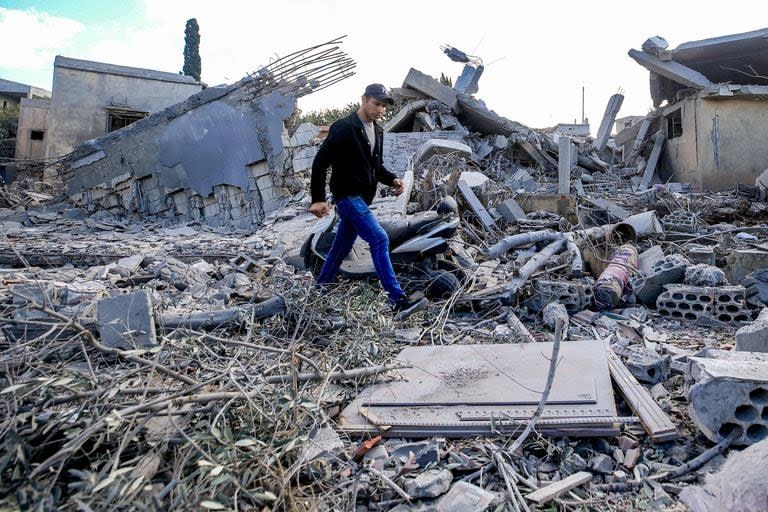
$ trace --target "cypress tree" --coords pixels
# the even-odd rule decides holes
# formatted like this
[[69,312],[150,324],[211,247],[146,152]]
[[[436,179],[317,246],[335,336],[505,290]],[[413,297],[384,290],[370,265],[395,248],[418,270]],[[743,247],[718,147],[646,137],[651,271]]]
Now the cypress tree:
[[200,81],[201,75],[201,60],[199,52],[200,37],[198,24],[196,18],[187,20],[185,30],[185,37],[184,58],[183,73],[194,78],[195,80]]

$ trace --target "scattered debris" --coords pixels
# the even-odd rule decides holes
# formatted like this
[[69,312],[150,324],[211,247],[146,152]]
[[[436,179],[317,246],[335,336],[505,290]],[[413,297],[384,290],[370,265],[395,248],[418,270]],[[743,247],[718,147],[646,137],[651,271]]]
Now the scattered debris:
[[[432,294],[429,310],[394,325],[382,290],[362,280],[345,281],[323,290],[316,289],[306,241],[333,233],[307,213],[309,168],[324,131],[307,122],[284,134],[296,98],[349,75],[354,66],[333,41],[277,61],[232,86],[210,88],[174,107],[83,145],[60,163],[63,188],[26,173],[0,189],[0,405],[3,411],[0,502],[13,508],[123,508],[137,504],[157,509],[226,508],[354,510],[527,510],[542,505],[576,510],[595,506],[662,508],[697,499],[711,510],[726,509],[693,490],[710,460],[734,446],[764,447],[767,435],[768,365],[765,342],[768,317],[768,195],[757,177],[709,170],[731,168],[732,114],[719,108],[733,97],[754,98],[764,85],[736,80],[722,65],[725,39],[688,43],[672,50],[657,36],[629,55],[651,70],[653,97],[669,103],[647,116],[617,118],[623,97],[610,98],[596,140],[582,124],[535,130],[503,117],[474,97],[483,71],[482,60],[446,46],[446,55],[465,66],[454,88],[412,68],[395,95],[397,110],[386,125],[385,163],[409,184],[402,197],[379,196],[371,207],[388,225],[393,248],[410,239],[429,245],[429,257],[399,262],[399,269]],[[212,172],[206,145],[223,137],[239,147]],[[707,137],[680,137],[689,115],[706,108]],[[696,169],[677,165],[685,147],[695,141],[708,151]],[[189,132],[214,127],[212,139],[185,155]],[[725,478],[706,484],[715,499],[734,504]],[[762,42],[763,30],[731,37],[737,49]],[[371,268],[364,252],[354,249],[347,268]],[[453,196],[458,215],[434,213]],[[732,455],[723,472],[739,465]],[[317,75],[300,72],[310,62]]]

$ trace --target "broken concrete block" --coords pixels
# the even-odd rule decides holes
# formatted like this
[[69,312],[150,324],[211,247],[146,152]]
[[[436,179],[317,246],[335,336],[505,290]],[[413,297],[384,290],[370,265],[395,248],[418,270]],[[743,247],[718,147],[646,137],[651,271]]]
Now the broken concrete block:
[[654,245],[638,255],[638,269],[642,274],[647,275],[653,273],[653,265],[665,257],[662,247],[658,245]]
[[475,192],[484,193],[490,180],[486,175],[480,172],[472,171],[465,171],[461,173],[459,180],[466,182]]
[[147,347],[156,343],[156,334],[152,310],[152,303],[148,290],[138,290],[131,293],[98,300],[98,318],[101,343],[108,347],[125,349],[130,348]]
[[344,444],[340,437],[333,428],[327,427],[315,428],[310,434],[307,441],[304,445],[301,455],[301,460],[308,462],[323,457],[334,457],[340,454],[344,448]]
[[514,198],[509,198],[502,203],[496,206],[496,211],[508,222],[513,224],[518,222],[518,221],[527,219],[527,216],[520,206]]
[[593,291],[594,281],[590,278],[585,278],[578,280],[561,280],[533,279],[532,286],[535,293],[528,305],[535,311],[539,311],[547,304],[553,302],[558,302],[565,306],[566,310],[571,314],[577,313],[589,307],[592,303],[594,295]]
[[705,264],[714,266],[716,262],[714,248],[712,247],[694,244],[688,244],[686,255],[692,264]]
[[569,322],[569,315],[564,305],[558,302],[551,302],[546,304],[542,310],[542,319],[547,326],[554,331],[558,323],[562,323],[563,327],[563,332],[567,334]]
[[626,347],[631,353],[624,364],[635,377],[639,381],[651,384],[656,384],[666,379],[669,373],[671,358],[667,355],[663,356],[651,350],[644,347]]
[[453,88],[443,85],[437,80],[411,67],[403,83],[403,87],[414,89],[449,106],[453,111],[457,111],[457,92]]
[[506,137],[502,135],[496,135],[494,142],[494,147],[498,149],[505,149],[508,145],[509,143],[507,137]]
[[656,302],[657,309],[659,314],[676,318],[695,321],[705,317],[723,322],[741,322],[751,320],[751,315],[746,306],[746,291],[744,287],[740,286],[712,287],[698,287],[676,284],[665,285],[665,291],[660,294]]
[[[735,428],[739,434],[734,442],[741,445],[752,444],[768,437],[768,362],[758,360],[754,361],[741,361],[690,357],[688,379],[693,382],[688,391],[690,416],[704,435],[714,442],[719,442]],[[739,352],[744,357],[748,357],[748,352]]]
[[494,501],[498,499],[499,495],[495,493],[489,492],[479,487],[463,481],[459,481],[452,485],[448,493],[440,499],[437,505],[437,512],[465,512],[469,511],[480,512],[485,511]]
[[764,440],[741,451],[731,451],[726,461],[717,473],[707,475],[706,482],[703,486],[686,486],[679,494],[680,501],[684,504],[693,512],[764,512],[768,503],[768,488],[765,484],[765,475],[763,471],[757,471],[756,468],[763,468],[768,460],[768,440]]
[[714,266],[701,264],[686,267],[684,279],[684,284],[695,286],[711,286],[711,287],[727,285],[728,284],[724,272],[720,269]]
[[656,261],[651,265],[651,272],[643,276],[633,277],[631,286],[638,300],[646,305],[652,305],[656,304],[658,297],[663,291],[665,285],[679,283],[683,280],[685,273],[685,269],[691,264],[686,258],[680,255],[673,254]]
[[699,221],[698,216],[693,212],[682,210],[676,210],[665,216],[662,220],[665,230],[669,232],[692,233],[697,233],[699,226]]
[[415,478],[405,480],[403,488],[411,497],[416,499],[425,498],[434,498],[443,494],[449,490],[453,480],[453,476],[451,471],[447,469],[437,470],[439,469],[431,469],[418,474]]
[[747,352],[768,352],[768,308],[763,308],[756,320],[751,324],[743,327],[738,330],[735,337],[736,341],[735,350]]

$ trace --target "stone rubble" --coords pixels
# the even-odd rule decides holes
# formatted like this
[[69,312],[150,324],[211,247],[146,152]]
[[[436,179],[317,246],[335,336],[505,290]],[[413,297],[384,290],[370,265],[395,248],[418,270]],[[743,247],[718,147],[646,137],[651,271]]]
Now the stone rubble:
[[[216,487],[245,474],[242,456],[284,469],[304,487],[265,477],[261,467],[247,469],[260,494],[248,503],[287,509],[311,496],[319,509],[392,510],[487,510],[585,470],[592,479],[557,500],[585,507],[599,499],[618,508],[636,498],[651,508],[686,503],[695,510],[726,510],[718,505],[694,505],[697,471],[668,484],[647,477],[672,471],[736,431],[735,444],[751,457],[768,439],[768,277],[768,207],[764,185],[741,185],[719,193],[698,193],[685,184],[655,183],[656,128],[627,138],[624,146],[611,142],[609,129],[622,101],[613,97],[605,112],[610,122],[596,141],[565,126],[536,131],[496,114],[468,93],[478,83],[456,90],[413,68],[396,94],[398,109],[386,125],[385,158],[391,171],[414,174],[414,190],[402,208],[411,213],[428,208],[447,192],[459,201],[461,226],[448,251],[461,268],[461,289],[403,324],[393,325],[378,284],[342,283],[323,295],[315,289],[300,250],[314,224],[304,189],[323,130],[305,122],[290,133],[281,130],[285,154],[256,169],[249,166],[251,186],[276,194],[257,198],[263,210],[237,212],[229,190],[217,189],[199,205],[204,214],[183,216],[162,201],[137,213],[127,196],[134,192],[127,180],[118,181],[92,202],[82,193],[64,196],[32,181],[3,186],[0,196],[0,350],[0,396],[7,415],[6,452],[0,455],[0,472],[21,489],[20,507],[46,500],[25,476],[52,454],[34,453],[34,467],[8,455],[35,445],[37,425],[49,425],[59,445],[81,433],[78,414],[62,405],[99,396],[109,387],[126,392],[170,393],[171,377],[211,393],[241,393],[252,410],[198,407],[179,399],[177,415],[156,417],[173,427],[171,435],[155,424],[161,444],[132,444],[132,450],[161,458],[130,482],[103,460],[90,468],[79,459],[66,459],[74,485],[43,475],[58,491],[81,500],[106,491],[137,496],[146,485],[158,495],[177,478],[158,469],[171,448],[200,441],[211,451],[210,460],[195,452],[194,472],[212,493],[225,500]],[[678,439],[655,444],[638,423],[627,398],[616,392],[618,436],[532,437],[517,454],[504,453],[508,437],[400,439],[387,435],[388,426],[366,417],[377,433],[361,440],[338,434],[335,418],[365,385],[343,372],[387,364],[404,346],[549,342],[560,319],[566,325],[562,343],[589,340],[607,345],[677,429]],[[638,257],[607,303],[595,302],[596,283],[622,245]],[[144,443],[143,437],[126,430],[117,405],[83,402],[93,425],[108,425],[128,443]],[[214,340],[263,347],[274,356],[242,361]],[[737,456],[731,455],[720,480],[706,482],[721,504],[733,499],[727,487]],[[157,502],[167,509],[195,495],[189,482],[178,483],[188,495],[169,489]],[[135,383],[128,362],[138,359],[154,371]],[[397,378],[397,370],[366,375],[363,379]],[[646,54],[666,52],[659,41],[650,42]],[[71,340],[94,339],[88,351]],[[272,433],[248,431],[264,423]],[[206,418],[192,431],[193,415]],[[256,187],[256,181],[269,177],[269,187]],[[378,197],[377,207],[395,200]],[[619,485],[609,493],[598,485]]]

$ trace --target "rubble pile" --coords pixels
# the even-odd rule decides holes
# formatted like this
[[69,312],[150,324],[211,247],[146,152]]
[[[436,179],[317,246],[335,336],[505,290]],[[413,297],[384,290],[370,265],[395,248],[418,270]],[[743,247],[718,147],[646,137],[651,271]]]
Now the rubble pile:
[[[767,196],[760,182],[711,193],[680,183],[653,183],[662,149],[651,117],[641,120],[627,151],[609,132],[623,99],[611,97],[595,140],[572,125],[537,131],[497,115],[473,96],[483,66],[468,57],[461,80],[452,88],[412,68],[398,91],[398,109],[386,126],[385,154],[410,184],[406,198],[378,197],[372,206],[379,216],[402,217],[432,209],[448,194],[458,199],[460,224],[440,260],[459,285],[453,293],[431,298],[429,310],[396,323],[378,285],[352,279],[318,290],[301,249],[315,224],[305,194],[282,194],[280,206],[259,214],[257,229],[232,217],[184,219],[104,205],[72,205],[72,196],[41,195],[16,184],[2,188],[0,216],[0,312],[1,504],[26,508],[126,508],[168,509],[387,510],[683,510],[683,505],[745,510],[765,492],[754,488],[748,504],[733,498],[725,476],[741,463],[732,454],[718,478],[702,476],[724,462],[724,452],[741,448],[753,460],[768,440],[768,277]],[[296,180],[306,180],[323,131],[307,124],[299,126],[279,158]]]

